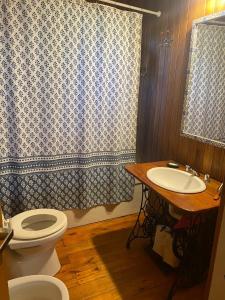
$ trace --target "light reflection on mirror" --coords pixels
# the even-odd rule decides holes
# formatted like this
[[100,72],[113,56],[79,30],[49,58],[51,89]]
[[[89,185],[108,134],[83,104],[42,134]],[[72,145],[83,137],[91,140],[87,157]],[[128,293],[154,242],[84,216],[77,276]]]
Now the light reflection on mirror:
[[225,12],[216,14],[199,19],[193,22],[189,60],[185,98],[182,122],[181,134],[188,137],[197,139],[204,142],[213,144],[221,147],[225,147]]

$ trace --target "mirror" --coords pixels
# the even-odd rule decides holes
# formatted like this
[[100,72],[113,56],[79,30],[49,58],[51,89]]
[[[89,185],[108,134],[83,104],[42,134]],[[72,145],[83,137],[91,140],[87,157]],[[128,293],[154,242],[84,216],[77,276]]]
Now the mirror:
[[193,21],[189,59],[183,116],[182,121],[181,134],[188,137],[197,139],[204,142],[213,144],[220,147],[225,147],[225,12],[222,12]]

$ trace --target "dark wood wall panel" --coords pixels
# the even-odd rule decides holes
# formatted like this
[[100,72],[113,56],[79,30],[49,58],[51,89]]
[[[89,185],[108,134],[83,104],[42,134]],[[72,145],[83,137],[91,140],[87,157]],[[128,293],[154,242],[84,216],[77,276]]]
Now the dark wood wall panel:
[[[163,15],[159,18],[144,14],[143,21],[142,54],[139,107],[137,145],[137,158],[139,162],[154,161],[168,159],[172,159],[184,164],[190,164],[191,166],[204,173],[208,173],[213,177],[219,180],[223,180],[225,173],[225,150],[190,139],[180,136],[180,128],[183,105],[186,77],[191,29],[193,20],[202,16],[223,10],[225,10],[225,5],[224,0],[140,0],[119,0],[121,2],[153,10],[161,10]],[[169,36],[173,41],[169,47],[162,47],[161,44],[162,37],[168,30]]]
[[[189,164],[198,170],[209,174],[219,180],[223,179],[225,172],[225,150],[190,139],[180,136],[180,128],[183,105],[184,94],[191,28],[193,19],[225,9],[224,1],[220,0],[168,0],[146,1],[141,4],[146,3],[146,7],[162,11],[162,16],[159,18],[148,16],[144,16],[143,29],[142,62],[142,74],[140,88],[140,95],[137,148],[139,161],[151,161],[169,159],[173,159],[184,164]],[[161,46],[162,35],[169,31],[169,36],[173,41],[169,47]]]

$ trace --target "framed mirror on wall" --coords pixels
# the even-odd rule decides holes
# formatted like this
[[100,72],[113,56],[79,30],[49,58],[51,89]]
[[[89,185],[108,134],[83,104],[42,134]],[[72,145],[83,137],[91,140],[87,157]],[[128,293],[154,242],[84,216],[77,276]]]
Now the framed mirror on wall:
[[189,59],[186,88],[181,130],[182,135],[221,147],[225,148],[225,11],[198,19],[193,22]]

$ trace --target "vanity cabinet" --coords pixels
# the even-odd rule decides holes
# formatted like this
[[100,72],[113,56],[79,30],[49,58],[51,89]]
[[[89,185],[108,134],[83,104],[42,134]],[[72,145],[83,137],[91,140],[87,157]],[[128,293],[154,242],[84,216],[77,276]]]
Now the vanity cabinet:
[[[127,243],[127,248],[130,248],[132,241],[138,238],[148,238],[151,246],[153,246],[157,225],[162,225],[171,228],[173,237],[173,249],[176,256],[181,260],[177,272],[177,277],[168,295],[168,299],[172,299],[174,292],[178,286],[188,287],[197,283],[206,278],[210,261],[211,253],[213,242],[214,232],[218,208],[220,204],[220,199],[215,200],[220,183],[212,178],[207,185],[205,191],[194,194],[183,194],[170,191],[160,187],[152,182],[147,177],[147,171],[152,168],[157,167],[167,167],[168,160],[159,162],[145,163],[126,165],[126,170],[138,180],[142,186],[142,199],[137,220],[129,236]],[[182,220],[179,221],[172,216],[169,211],[170,206],[175,207],[182,215]],[[184,170],[183,165],[179,169]]]

